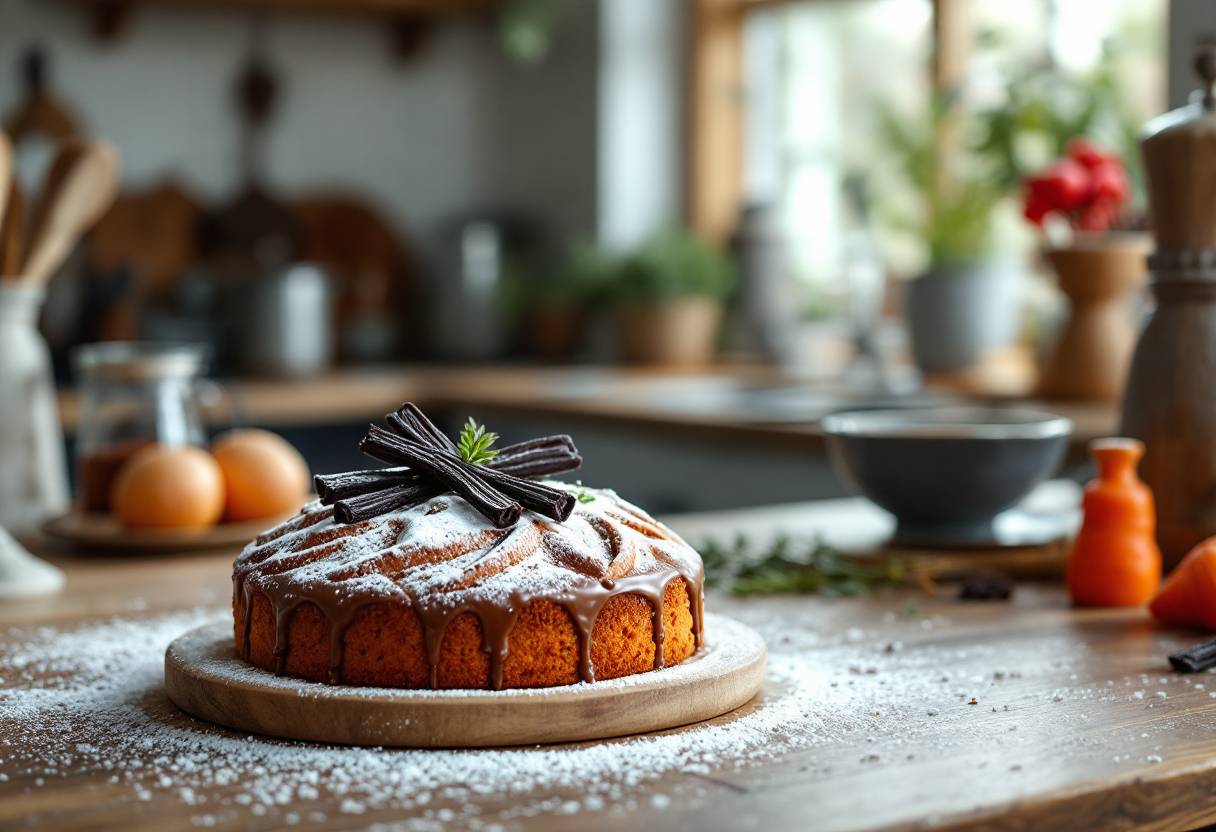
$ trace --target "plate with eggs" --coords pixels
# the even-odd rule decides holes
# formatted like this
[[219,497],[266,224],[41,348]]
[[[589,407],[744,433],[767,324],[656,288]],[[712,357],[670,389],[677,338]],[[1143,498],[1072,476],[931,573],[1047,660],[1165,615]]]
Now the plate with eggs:
[[134,451],[117,466],[107,484],[109,511],[73,511],[47,521],[42,528],[48,536],[90,548],[153,550],[164,552],[205,550],[242,546],[264,529],[298,512],[311,494],[309,469],[302,455],[285,439],[265,430],[239,429],[219,435],[209,448],[148,444]]

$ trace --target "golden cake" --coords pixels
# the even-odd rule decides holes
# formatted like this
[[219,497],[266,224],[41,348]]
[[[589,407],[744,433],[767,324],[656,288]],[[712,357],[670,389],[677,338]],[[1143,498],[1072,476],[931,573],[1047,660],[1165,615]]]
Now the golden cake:
[[701,643],[703,565],[697,553],[673,532],[611,492],[544,482],[579,495],[575,510],[563,523],[526,510],[509,528],[497,528],[460,496],[448,492],[409,508],[346,524],[336,522],[332,507],[313,501],[296,517],[262,534],[241,553],[234,564],[234,635],[238,655],[261,668],[303,679],[341,684],[414,688],[539,688],[617,678],[676,664],[690,657]]

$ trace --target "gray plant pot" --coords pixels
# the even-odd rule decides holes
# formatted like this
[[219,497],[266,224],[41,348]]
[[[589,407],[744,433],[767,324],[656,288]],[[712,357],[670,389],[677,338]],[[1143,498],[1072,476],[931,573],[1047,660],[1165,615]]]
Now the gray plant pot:
[[974,365],[984,350],[1009,345],[1016,339],[1021,315],[1017,271],[1008,263],[989,262],[977,264],[937,266],[907,284],[906,313],[914,362],[925,372],[949,372],[965,369]]

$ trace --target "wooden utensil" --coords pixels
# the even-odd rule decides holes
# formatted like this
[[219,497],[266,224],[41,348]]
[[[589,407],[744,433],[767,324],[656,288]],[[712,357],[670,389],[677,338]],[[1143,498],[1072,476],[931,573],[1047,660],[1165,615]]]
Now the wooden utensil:
[[12,145],[8,137],[4,132],[0,130],[0,225],[2,225],[11,184],[13,177],[13,154]]
[[44,49],[36,47],[26,52],[21,61],[24,100],[19,104],[17,110],[8,115],[5,129],[14,144],[20,144],[26,137],[39,136],[55,140],[80,135],[78,120],[69,107],[56,99],[50,91],[47,81],[49,59]]
[[24,253],[24,236],[26,224],[26,199],[17,179],[13,177],[9,182],[6,203],[6,209],[0,221],[0,277],[15,277],[20,274]]
[[95,140],[89,141],[72,138],[61,143],[46,179],[41,198],[31,226],[29,250],[23,264],[22,275],[27,281],[45,283],[66,258],[79,238],[93,226],[113,203],[117,195],[119,180],[118,153],[110,143]]

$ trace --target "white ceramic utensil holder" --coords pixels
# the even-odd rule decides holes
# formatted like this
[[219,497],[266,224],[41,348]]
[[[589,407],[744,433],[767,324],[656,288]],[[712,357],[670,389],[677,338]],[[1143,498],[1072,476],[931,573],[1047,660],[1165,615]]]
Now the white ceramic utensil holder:
[[62,427],[58,410],[49,349],[36,326],[45,291],[42,286],[11,279],[0,281],[0,524],[11,531],[20,532],[35,528],[50,516],[64,512],[69,505],[69,496]]

